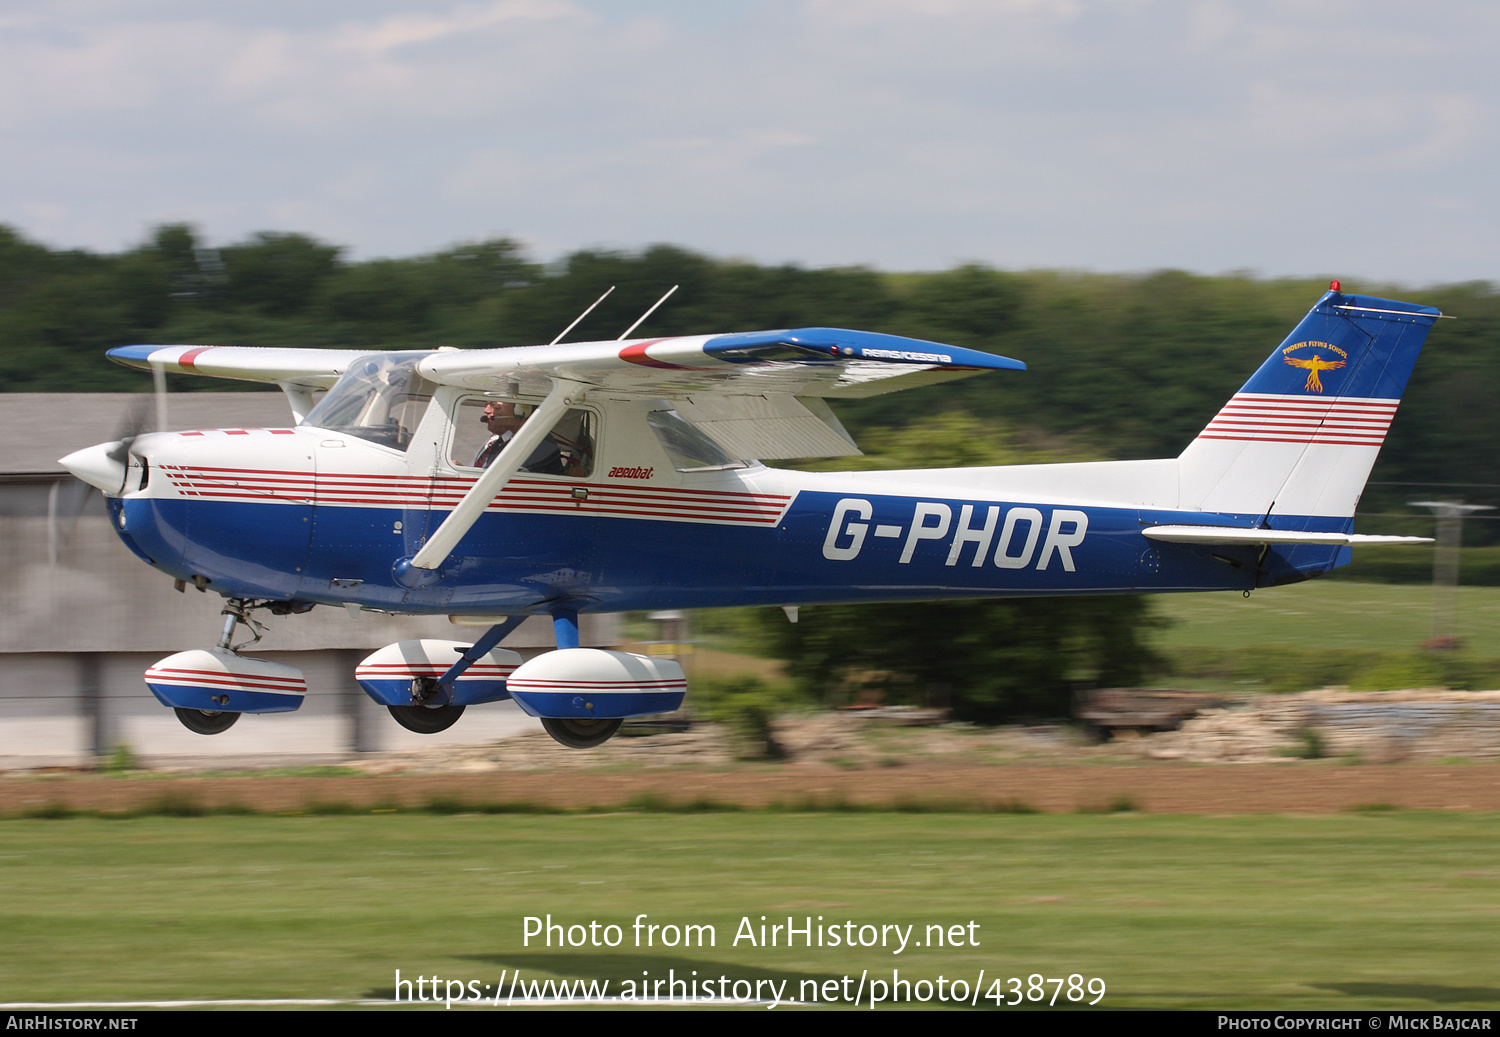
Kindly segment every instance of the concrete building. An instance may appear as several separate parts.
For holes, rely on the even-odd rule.
[[[379,646],[419,636],[474,641],[483,629],[434,618],[396,617],[321,607],[301,616],[265,617],[270,631],[254,652],[303,670],[310,690],[301,710],[288,714],[246,715],[226,733],[209,737],[192,734],[150,694],[141,676],[148,665],[177,650],[214,645],[223,626],[218,595],[174,590],[172,580],[136,559],[110,530],[100,494],[65,472],[56,459],[84,446],[119,438],[135,427],[155,428],[154,399],[148,394],[8,394],[0,399],[0,423],[8,448],[0,458],[0,558],[6,578],[0,585],[0,769],[89,765],[121,744],[151,762],[222,757],[228,767],[255,755],[259,761],[333,759],[347,753],[482,742],[541,726],[508,702],[471,707],[450,731],[426,737],[404,730],[352,680],[355,663]],[[292,421],[286,401],[279,392],[173,394],[167,401],[167,427],[174,429],[287,427]],[[528,658],[554,646],[550,620],[529,620],[503,644]],[[619,641],[617,616],[586,616],[581,631],[584,645],[609,646]]]

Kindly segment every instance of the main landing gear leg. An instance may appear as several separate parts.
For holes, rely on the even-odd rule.
[[[553,612],[554,631],[556,643],[556,648],[560,650],[580,648],[580,634],[578,624],[578,615],[576,610],[563,608]]]
[[[542,717],[541,721],[545,731],[560,744],[573,748],[591,748],[602,744],[615,735],[622,725],[622,719],[600,719],[553,717]],[[573,609],[561,608],[553,612],[553,617],[556,646],[559,650],[575,649],[581,646],[577,612]]]
[[[403,727],[416,733],[431,734],[447,730],[461,718],[466,706],[451,702],[451,693],[454,681],[471,666],[486,655],[527,618],[523,615],[510,617],[493,627],[461,656],[458,661],[437,679],[417,677],[412,680],[412,705],[387,706],[393,718]]]

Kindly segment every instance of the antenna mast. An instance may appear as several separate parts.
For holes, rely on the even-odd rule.
[[[611,286],[602,295],[547,345],[555,345],[559,341],[580,322],[610,294],[615,290],[615,286]]]
[[[642,323],[673,294],[679,289],[680,285],[674,285],[649,309],[633,324],[620,335],[617,341],[623,340]]]

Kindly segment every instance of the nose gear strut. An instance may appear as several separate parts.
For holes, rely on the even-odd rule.
[[[216,647],[235,654],[256,644],[262,639],[267,628],[253,619],[249,613],[255,605],[252,599],[228,598],[221,614],[227,616],[221,637]],[[243,623],[253,635],[251,639],[234,646],[232,641],[236,625]]]

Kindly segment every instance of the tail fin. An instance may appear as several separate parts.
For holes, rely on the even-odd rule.
[[[1184,507],[1265,519],[1277,528],[1329,527],[1328,517],[1346,520],[1338,527],[1346,530],[1429,330],[1440,314],[1434,308],[1370,297],[1342,294],[1335,289],[1326,293],[1287,338],[1179,457],[1180,501]]]

